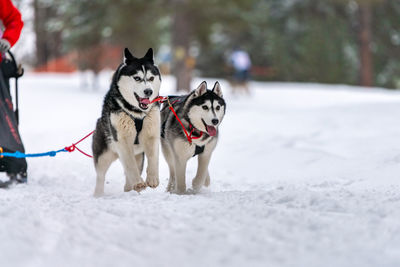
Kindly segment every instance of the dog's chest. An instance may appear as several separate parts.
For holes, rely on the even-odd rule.
[[[217,138],[213,137],[215,138],[208,138],[205,140],[192,140],[192,144],[190,144],[187,140],[181,139],[176,139],[174,143],[175,150],[178,151],[183,154],[186,159],[203,154],[203,153],[208,154],[209,154],[213,151],[215,147],[217,142]]]
[[[143,119],[134,117],[130,115],[125,112],[113,113],[110,114],[111,130],[113,137],[113,142],[118,142],[124,140],[128,142],[128,145],[133,144],[136,146],[141,146],[141,140],[144,141],[155,137],[159,138],[159,134],[160,130],[159,125],[159,117],[160,117],[158,108],[154,106],[149,112]]]
[[[192,139],[192,143],[197,146],[202,147],[213,145],[213,143],[217,141],[217,137],[209,137],[211,136],[204,137],[204,136],[197,139]]]
[[[129,115],[124,112],[120,112],[118,113],[111,113],[110,116],[111,125],[114,129],[112,130],[114,131],[117,138],[115,139],[127,138],[136,137],[136,136],[138,132],[137,128],[142,128],[142,123],[137,124],[139,123],[133,119]]]

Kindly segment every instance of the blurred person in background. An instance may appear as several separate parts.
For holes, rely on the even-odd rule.
[[[17,71],[15,62],[10,62],[10,60],[6,58],[6,53],[17,41],[19,39],[23,24],[20,13],[10,0],[0,0],[0,67],[0,152],[13,152],[17,151],[24,152],[24,148],[18,130],[17,116],[13,108],[10,92],[10,85],[9,81],[10,77],[16,77],[18,71]],[[27,163],[24,158],[0,157],[0,171],[5,171],[10,179],[7,183],[16,182],[24,183],[27,182]]]
[[[231,85],[234,93],[239,89],[244,89],[244,91],[248,94],[250,93],[249,88],[247,83],[248,83],[250,73],[251,65],[251,60],[249,54],[245,51],[239,48],[236,48],[232,53],[230,56],[230,63],[234,70],[234,72],[233,81],[231,81]]]

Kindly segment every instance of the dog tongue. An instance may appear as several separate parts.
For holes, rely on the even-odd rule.
[[[150,104],[150,100],[147,98],[141,98],[140,102],[143,104]]]
[[[207,133],[211,136],[215,136],[217,131],[216,132],[216,128],[213,126],[211,126],[207,125],[206,130],[207,128]]]

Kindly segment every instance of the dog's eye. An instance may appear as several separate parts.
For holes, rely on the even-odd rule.
[[[219,111],[221,107],[219,105],[218,107],[217,105],[216,110]]]
[[[137,77],[134,77],[135,82],[136,81],[140,81],[141,80],[140,77],[136,76]]]
[[[208,110],[208,106],[204,105],[203,107],[202,105],[203,110]]]
[[[147,80],[150,81],[152,81],[150,82],[154,81],[154,76],[151,77]]]

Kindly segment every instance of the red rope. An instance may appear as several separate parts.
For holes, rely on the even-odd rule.
[[[203,133],[204,132],[200,131],[200,135],[197,137],[193,137],[192,134],[194,132],[195,128],[191,125],[190,126],[191,130],[190,135],[191,139],[198,139],[202,137]]]
[[[83,154],[88,157],[92,158],[93,156],[90,155],[79,149],[76,145],[78,144],[87,138],[95,132],[93,131],[91,132],[77,142],[72,144],[71,146],[65,147],[65,150],[69,151],[67,152],[72,152],[76,149]]]
[[[173,107],[171,105],[169,108],[173,113],[178,121],[181,125],[187,138],[189,143],[191,144],[192,143],[192,139],[191,136],[192,132],[191,131],[190,136],[187,132],[183,124],[177,115]]]
[[[200,135],[197,137],[193,137],[192,135],[195,129],[190,123],[189,126],[191,130],[190,133],[188,133],[182,122],[179,118],[174,109],[172,105],[173,104],[179,100],[174,101],[172,104],[171,104],[169,100],[169,97],[165,97],[159,96],[158,97],[151,101],[151,103],[158,102],[163,103],[167,101],[168,101],[169,107],[169,108],[173,113],[176,118],[180,124],[186,136],[189,143],[191,144],[193,139],[198,139],[202,137],[203,133],[204,132],[200,131]]]
[[[191,130],[190,133],[188,133],[182,122],[177,115],[171,103],[170,102],[168,97],[158,96],[158,97],[151,101],[150,103],[158,102],[162,103],[168,101],[170,111],[171,110],[183,129],[189,143],[191,144],[193,139],[198,139],[202,137],[203,133],[204,132],[200,131],[200,135],[197,137],[193,137],[192,135],[195,129],[192,125],[189,125]],[[93,158],[94,157],[90,155],[81,150],[77,147],[77,143],[78,144],[87,138],[95,132],[93,131],[92,131],[84,137],[78,141],[79,142],[74,143],[70,146],[65,147],[65,151],[72,152],[76,149],[77,150],[84,155],[88,157]]]
[[[166,101],[167,99],[168,101],[168,97],[166,97],[158,96],[158,97],[151,101],[150,103],[158,102],[162,103]]]
[[[203,132],[200,131],[200,135],[197,137],[192,137],[193,131],[194,131],[194,127],[191,125],[190,124],[191,131],[189,135],[186,129],[176,113],[173,107],[168,100],[169,106],[169,108],[173,113],[177,120],[180,124],[186,136],[189,143],[192,144],[192,140],[194,139],[198,139],[202,137],[203,133]]]
[[[77,142],[72,144],[71,146],[68,146],[64,148],[66,151],[71,152],[75,151],[75,149],[77,150],[84,155],[88,157],[93,158],[93,156],[83,151],[77,147],[78,144],[87,138],[95,132],[93,131],[91,132]],[[151,101],[151,103],[158,102],[162,103],[166,101],[168,98],[169,97],[164,97],[160,96]]]

